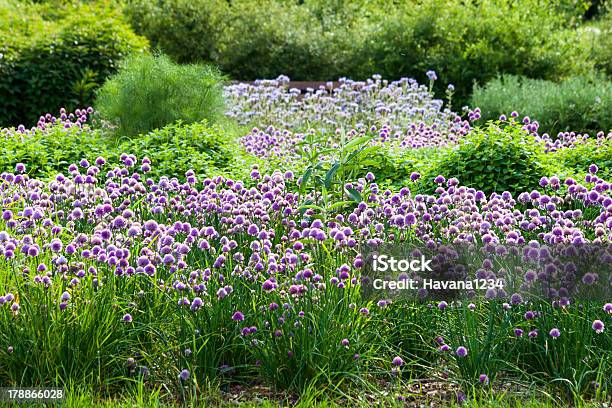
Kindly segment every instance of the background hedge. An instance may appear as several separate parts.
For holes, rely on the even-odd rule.
[[[148,40],[133,33],[119,11],[111,4],[100,3],[70,5],[52,4],[26,4],[11,0],[1,0],[2,4],[0,18],[0,53],[4,54],[0,60],[0,125],[35,124],[40,115],[50,112],[57,112],[61,106],[71,110],[77,107],[89,106],[92,102],[94,90],[111,74],[116,71],[119,61],[130,52],[139,52],[148,49]]]
[[[555,80],[578,74],[583,74],[595,68],[604,69],[609,63],[605,54],[610,52],[600,45],[607,29],[605,23],[591,22],[586,30],[585,15],[591,6],[590,2],[530,0],[485,0],[481,1],[433,0],[399,2],[390,0],[324,1],[251,0],[233,1],[209,0],[127,0],[126,13],[136,31],[150,39],[154,47],[158,47],[178,61],[185,62],[204,60],[214,62],[233,79],[249,80],[274,77],[284,74],[295,80],[333,80],[344,76],[356,79],[364,79],[376,73],[391,79],[407,76],[425,80],[424,73],[431,69],[438,71],[440,91],[449,83],[456,85],[458,102],[466,104],[474,81],[483,84],[501,72]],[[605,7],[600,4],[598,18],[606,19]]]

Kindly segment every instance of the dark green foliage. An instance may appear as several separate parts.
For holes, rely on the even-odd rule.
[[[184,181],[186,171],[193,169],[197,175],[208,175],[225,171],[245,177],[240,171],[244,166],[248,171],[249,165],[232,168],[240,160],[239,153],[240,148],[235,142],[232,134],[217,127],[210,127],[205,123],[198,123],[183,125],[179,123],[121,143],[97,130],[81,130],[76,127],[67,131],[59,127],[46,132],[38,131],[32,135],[22,137],[8,136],[0,146],[0,171],[13,171],[16,163],[26,163],[28,174],[32,177],[47,178],[66,171],[69,165],[87,158],[92,164],[99,155],[109,160],[117,160],[122,153],[135,154],[139,160],[147,156],[152,162],[152,171],[147,175],[156,178],[161,176],[176,177]]]
[[[95,106],[101,117],[117,127],[118,135],[131,137],[164,127],[179,120],[188,124],[206,119],[211,123],[218,121],[224,113],[223,86],[223,78],[217,70],[209,66],[196,64],[186,65],[176,65],[167,56],[137,55],[126,59],[118,73],[107,81],[97,94]]]
[[[434,177],[439,174],[448,178],[457,177],[462,185],[469,186],[488,193],[508,191],[512,193],[526,191],[536,188],[541,177],[548,175],[549,169],[542,145],[534,143],[533,138],[525,133],[518,125],[501,126],[497,123],[493,122],[482,128],[477,128],[456,148],[449,150],[436,166],[432,168],[430,175]]]
[[[167,0],[161,1],[139,0],[127,0],[124,9],[136,32],[147,37],[154,49],[160,49],[180,62],[188,62],[209,61],[216,58],[216,45],[223,27],[220,18],[228,12],[229,2],[222,0]]]
[[[580,46],[590,50],[589,58],[593,63],[595,68],[606,74],[608,78],[612,77],[612,2],[608,2],[608,11],[592,24],[586,26],[582,31],[583,37],[583,42]]]
[[[109,8],[89,6],[67,6],[53,11],[58,15],[50,14],[55,20],[45,21],[35,15],[47,9],[32,4],[30,8],[16,6],[14,11],[5,9],[0,16],[0,37],[3,41],[0,50],[4,54],[0,61],[0,125],[15,125],[19,124],[34,125],[41,114],[58,112],[61,107],[72,109],[90,105],[93,100],[93,91],[111,74],[115,72],[119,60],[130,52],[144,50],[147,46],[146,40],[134,34],[117,13]],[[24,13],[33,13],[27,23],[18,23]],[[10,28],[5,31],[5,24]]]
[[[588,140],[573,148],[569,149],[564,149],[555,153],[556,160],[571,171],[578,174],[585,173],[591,164],[597,164],[599,168],[597,175],[602,178],[609,179],[612,175],[612,141],[608,140],[599,144],[594,140]]]
[[[233,143],[231,135],[217,127],[210,127],[205,123],[195,123],[188,125],[183,125],[179,123],[162,128],[151,132],[138,138],[134,138],[121,144],[116,153],[124,152],[137,154],[139,158],[148,157],[152,163],[152,170],[149,174],[156,178],[160,176],[174,176],[184,179],[186,170],[193,169],[197,175],[210,175],[212,170],[225,169],[235,164],[233,157],[234,153],[239,147]]]
[[[32,177],[46,177],[53,176],[61,172],[66,172],[69,165],[73,163],[78,163],[81,159],[85,158],[91,161],[100,156],[106,157],[110,148],[107,144],[108,139],[95,131],[83,131],[76,127],[66,130],[60,127],[55,127],[46,132],[38,131],[32,135],[23,137],[9,136],[0,143],[0,171],[13,171],[16,163],[26,163],[28,174]]]
[[[499,119],[500,114],[508,115],[513,111],[517,111],[521,115],[526,115],[540,123],[539,133],[547,132],[552,135],[556,135],[559,131],[571,131],[595,133],[600,130],[607,131],[612,129],[612,82],[600,76],[572,78],[557,84],[549,81],[527,79],[514,76],[503,76],[490,82],[484,87],[476,87],[472,99],[472,107],[480,107],[483,121]]]
[[[126,10],[133,27],[178,61],[212,61],[233,78],[246,80],[275,77],[284,74],[295,80],[332,80],[344,76],[360,80],[376,73],[390,79],[409,76],[425,81],[425,72],[432,69],[438,72],[441,88],[451,82],[457,87],[457,103],[466,103],[474,80],[483,84],[500,72],[518,74],[541,78],[557,78],[572,72],[582,72],[596,63],[585,55],[582,48],[576,51],[577,31],[573,28],[580,24],[586,7],[564,0],[553,6],[544,0],[529,0],[518,2],[506,0],[488,0],[476,2],[457,0],[428,0],[420,2],[400,2],[388,0],[330,1],[309,0],[297,2],[274,0],[248,0],[237,2],[225,2],[218,0],[171,1],[129,0]]]

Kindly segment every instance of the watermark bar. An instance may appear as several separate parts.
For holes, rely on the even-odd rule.
[[[544,299],[565,304],[586,301],[610,301],[612,293],[612,244],[607,243],[591,244],[559,244],[547,245],[533,241],[520,245],[429,244],[399,243],[359,247],[363,265],[361,276],[361,290],[366,297],[373,300],[399,298],[411,298],[415,300],[457,300],[479,298],[504,300],[515,299]]]
[[[4,402],[23,403],[35,403],[56,402],[60,402],[64,400],[66,396],[66,393],[63,388],[51,387],[53,388],[33,388],[11,387],[0,387],[0,401]]]

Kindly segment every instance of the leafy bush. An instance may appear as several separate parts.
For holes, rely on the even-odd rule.
[[[275,0],[249,0],[228,3],[217,0],[171,1],[130,0],[126,9],[131,22],[137,31],[151,39],[152,43],[178,61],[212,61],[233,78],[246,80],[275,77],[284,74],[295,80],[330,80],[345,76],[357,79],[364,79],[376,73],[393,80],[406,75],[422,80],[426,71],[432,69],[440,73],[441,86],[450,82],[456,86],[458,103],[466,103],[474,80],[483,84],[501,71],[541,78],[555,78],[592,67],[596,62],[584,56],[583,49],[576,50],[575,25],[579,24],[585,9],[569,2],[562,2],[557,8],[542,0],[526,0],[518,3],[507,0],[488,0],[476,2],[457,0],[428,0],[420,2],[398,2],[389,0],[329,1],[310,0],[295,2]]]
[[[606,131],[612,128],[612,83],[601,76],[583,77],[577,77],[569,79],[557,84],[548,81],[529,79],[513,76],[503,76],[490,82],[484,87],[476,87],[472,99],[472,105],[481,108],[482,120],[498,119],[501,114],[508,114],[512,111],[517,111],[522,115],[526,115],[540,123],[540,132],[546,131],[554,135],[561,131],[578,131],[595,133],[600,130]]]
[[[67,129],[57,126],[44,131],[38,129],[34,134],[21,137],[14,135],[0,135],[3,139],[0,145],[0,171],[14,171],[16,163],[26,163],[28,174],[32,177],[45,177],[54,176],[60,172],[65,172],[68,166],[73,163],[77,163],[84,158],[93,161],[96,157],[108,155],[109,151],[108,140],[99,131],[87,130],[82,130],[77,127]]]
[[[102,118],[117,126],[117,134],[125,136],[137,136],[173,123],[179,120],[188,124],[205,119],[212,123],[220,119],[224,111],[223,88],[223,77],[216,69],[205,65],[177,65],[165,56],[140,55],[127,58],[118,73],[107,81],[97,94],[95,105]]]
[[[600,19],[584,27],[580,30],[581,38],[581,42],[579,46],[589,50],[588,58],[593,62],[595,68],[605,73],[608,77],[612,77],[612,2],[608,2],[609,7],[607,13],[603,14]]]
[[[530,190],[537,187],[541,177],[549,174],[549,159],[545,156],[543,146],[534,142],[532,137],[517,125],[502,126],[496,122],[491,122],[486,127],[474,129],[470,135],[459,145],[455,149],[450,149],[432,169],[427,178],[440,174],[447,178],[454,177],[458,178],[461,184],[481,190],[487,193],[508,191],[513,193]]]
[[[100,85],[106,77],[115,72],[118,61],[130,52],[141,51],[147,48],[147,41],[133,33],[117,12],[110,7],[92,5],[56,6],[50,14],[46,5],[23,5],[10,3],[0,15],[0,38],[3,44],[0,49],[0,125],[35,124],[41,113],[58,111],[61,106],[72,110],[78,106],[86,106],[92,103],[94,89]],[[50,19],[44,21],[41,14]]]
[[[575,45],[569,42],[560,42],[555,36],[566,31],[569,14],[548,6],[546,2],[536,0],[519,2],[505,1],[494,1],[466,2],[459,0],[442,1],[430,0],[415,5],[411,1],[400,4],[395,12],[377,14],[372,24],[368,25],[370,32],[361,54],[369,57],[369,64],[364,62],[359,65],[368,71],[374,70],[386,77],[393,77],[399,74],[419,77],[430,68],[440,73],[439,85],[450,83],[455,84],[457,102],[465,104],[474,82],[484,83],[500,72],[524,75],[537,78],[554,78],[568,70],[574,70],[587,63],[585,58],[570,60],[567,56],[574,51]]]
[[[138,154],[139,158],[147,157],[151,160],[153,171],[151,175],[158,177],[164,175],[177,177],[184,179],[185,174],[189,169],[193,169],[197,175],[208,175],[212,169],[218,170],[227,168],[232,164],[234,151],[238,147],[231,142],[232,136],[217,127],[209,127],[205,122],[185,125],[178,123],[151,132],[138,138],[134,138],[120,144],[117,151]]]
[[[597,175],[605,179],[609,179],[612,174],[612,140],[608,140],[601,143],[593,139],[589,139],[572,148],[563,149],[554,153],[556,160],[569,170],[577,174],[585,173],[591,164],[596,163],[599,168]]]
[[[66,130],[63,126],[56,126],[26,134],[14,133],[10,134],[0,133],[3,139],[0,148],[0,172],[14,170],[17,163],[25,163],[29,176],[43,178],[52,177],[61,172],[65,172],[70,164],[86,159],[92,164],[100,155],[108,160],[118,160],[123,153],[133,153],[140,159],[147,157],[151,160],[153,170],[146,175],[155,178],[162,176],[175,177],[185,181],[185,173],[191,169],[198,175],[224,174],[240,179],[247,179],[252,164],[262,164],[258,159],[244,155],[239,145],[235,141],[234,128],[222,129],[215,126],[209,126],[205,121],[186,125],[177,123],[132,139],[120,141],[108,137],[101,129],[82,128],[74,127]]]
[[[216,58],[216,44],[223,27],[221,18],[229,9],[228,1],[218,0],[169,0],[161,1],[139,0],[128,0],[125,6],[125,13],[138,33],[146,36],[150,41],[152,47],[162,50],[176,60],[180,62],[209,61]]]

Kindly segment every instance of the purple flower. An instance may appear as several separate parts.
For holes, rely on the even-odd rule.
[[[127,313],[123,316],[123,321],[127,323],[132,322],[133,318],[132,318],[131,314]]]
[[[346,339],[342,339],[341,344],[343,346],[348,347],[349,345],[349,340],[345,338]]]
[[[430,81],[433,81],[437,80],[437,75],[435,71],[431,70],[426,72],[426,75]]]
[[[517,305],[523,302],[522,296],[518,293],[514,293],[511,297],[511,302],[513,305]]]
[[[26,166],[22,163],[18,163],[15,167],[15,171],[19,173],[24,173],[26,169]]]
[[[532,311],[528,311],[524,314],[524,318],[527,320],[531,320],[535,318],[535,313]]]
[[[456,355],[459,357],[463,357],[467,356],[468,352],[467,348],[463,347],[465,346],[461,346],[456,349]]]
[[[558,338],[559,337],[561,333],[559,329],[555,328],[554,328],[550,330],[549,335],[554,338]]]
[[[232,320],[237,321],[243,321],[244,319],[244,314],[242,312],[238,311],[236,311],[232,316]]]
[[[487,385],[489,382],[489,377],[485,374],[481,374],[479,377],[479,382],[482,384]]]
[[[592,329],[598,334],[604,333],[605,327],[604,323],[600,320],[594,320],[592,324]]]
[[[179,377],[182,381],[186,381],[188,380],[190,376],[190,372],[186,369],[185,369],[180,372]]]
[[[392,365],[397,366],[402,366],[404,363],[403,359],[401,357],[397,356],[395,357],[394,357],[392,361]]]
[[[195,297],[191,303],[190,309],[194,311],[198,310],[200,308],[203,306],[203,302],[201,298],[199,297]]]
[[[264,282],[262,285],[262,289],[269,292],[274,290],[276,288],[276,284],[270,279],[269,279],[265,281]]]

